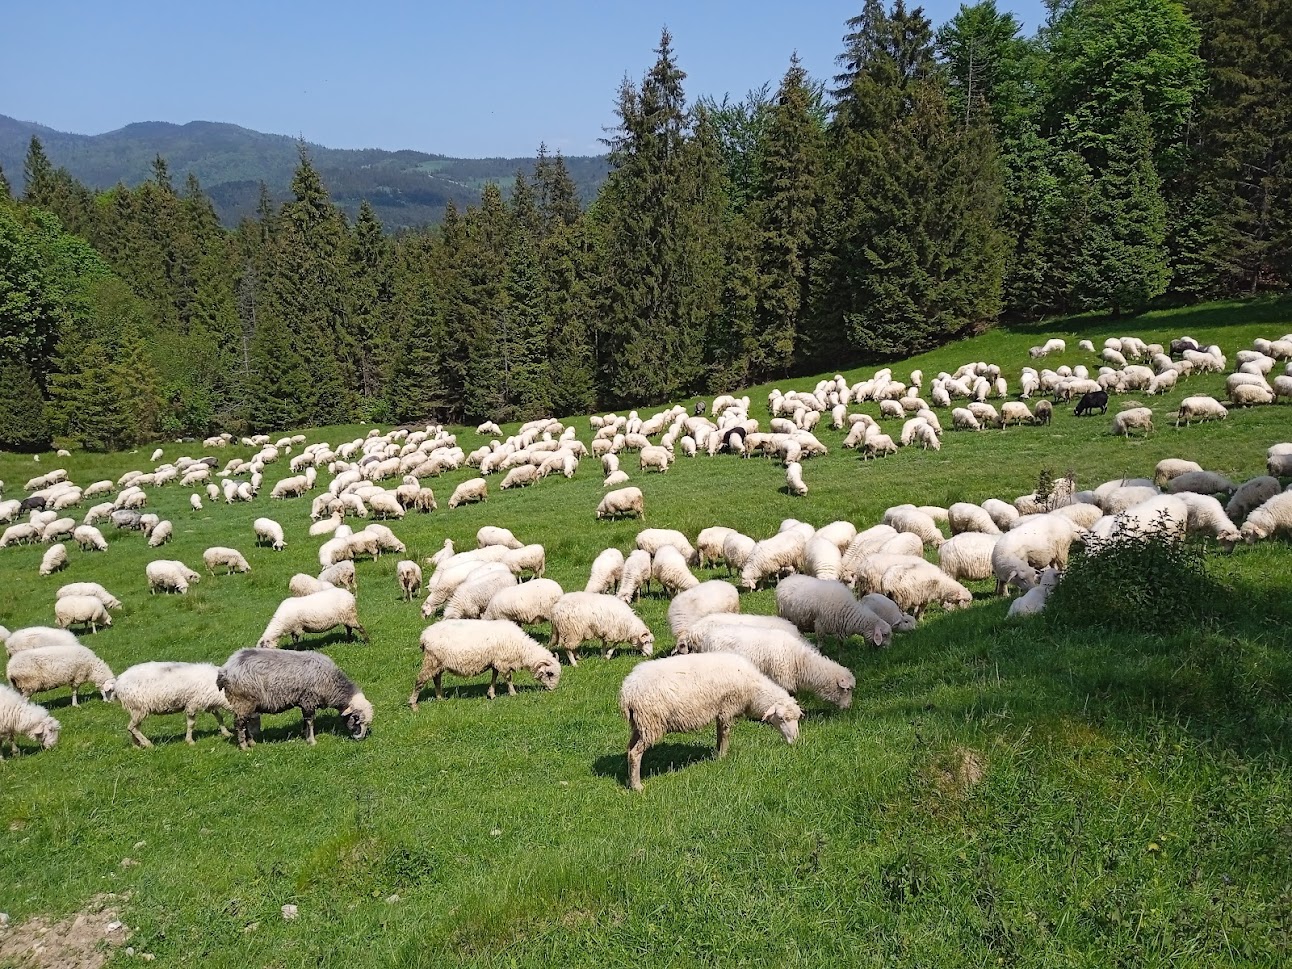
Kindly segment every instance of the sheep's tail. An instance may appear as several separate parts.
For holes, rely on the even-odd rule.
[[[225,669],[222,667],[218,669],[216,677],[216,683],[217,689],[224,692],[228,684],[228,681]]]

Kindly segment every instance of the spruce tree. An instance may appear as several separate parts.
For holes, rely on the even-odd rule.
[[[545,314],[550,324],[547,345],[548,394],[552,413],[559,415],[585,414],[597,406],[593,334],[596,306],[592,290],[597,268],[595,250],[588,225],[578,218],[569,225],[558,225],[545,240],[540,251],[544,295],[546,300]]]
[[[3,170],[3,166],[0,166],[0,201],[8,201],[12,199],[12,190],[9,182]]]
[[[38,137],[32,135],[24,163],[24,189],[23,200],[34,207],[49,208],[55,197],[54,168],[50,162]]]
[[[397,274],[396,299],[404,318],[401,328],[406,335],[398,342],[387,390],[388,412],[391,419],[400,422],[425,421],[444,418],[449,410],[449,391],[444,382],[444,355],[446,334],[441,303],[442,295],[443,266],[436,263],[444,244],[427,233],[420,233],[405,242],[401,252],[403,263],[402,271]],[[457,221],[456,212],[451,210],[447,218]]]
[[[353,231],[350,252],[350,272],[348,284],[348,317],[359,361],[359,387],[367,412],[378,402],[385,400],[385,387],[392,355],[393,297],[392,256],[380,222],[370,204],[364,199]]]
[[[572,226],[580,218],[581,210],[577,189],[560,152],[553,157],[548,155],[545,144],[540,146],[535,168],[534,183],[543,237],[550,235],[561,227]]]
[[[5,355],[0,361],[0,450],[24,452],[45,450],[50,443],[50,434],[45,412],[44,396],[29,368],[15,356]]]

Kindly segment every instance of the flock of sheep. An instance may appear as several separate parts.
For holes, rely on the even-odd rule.
[[[1292,494],[1278,480],[1292,475],[1292,444],[1275,444],[1267,451],[1267,475],[1239,483],[1180,458],[1161,461],[1148,478],[1112,480],[1086,492],[1064,477],[1046,493],[937,506],[897,505],[867,527],[840,520],[820,528],[788,518],[774,535],[752,536],[719,524],[689,536],[672,528],[643,527],[629,551],[609,547],[590,561],[584,589],[567,591],[545,575],[546,551],[495,525],[479,528],[476,548],[458,551],[451,541],[424,562],[400,559],[395,573],[405,602],[424,594],[420,665],[407,701],[414,711],[429,684],[443,698],[443,677],[491,675],[488,697],[523,670],[549,691],[562,682],[561,651],[571,669],[591,643],[608,659],[621,646],[651,657],[657,637],[632,604],[652,587],[667,598],[674,655],[637,664],[623,682],[618,704],[629,725],[629,784],[640,789],[642,754],[665,734],[716,723],[718,755],[725,754],[732,720],[744,716],[774,724],[792,744],[803,714],[794,696],[806,692],[844,709],[851,704],[855,675],[821,650],[831,641],[858,637],[877,649],[918,624],[928,607],[965,608],[974,601],[966,582],[995,580],[997,595],[1015,593],[1008,615],[1038,613],[1061,580],[1072,548],[1154,530],[1168,540],[1199,533],[1226,547],[1292,533]],[[258,451],[249,459],[186,458],[80,488],[61,469],[27,481],[24,499],[0,500],[0,547],[35,541],[50,543],[40,573],[49,576],[69,566],[64,538],[91,554],[109,547],[98,524],[144,533],[151,548],[167,544],[172,524],[146,512],[148,491],[175,482],[194,489],[189,503],[258,501],[265,468],[298,450],[268,498],[289,503],[311,494],[309,536],[319,542],[317,575],[296,574],[255,647],[236,651],[222,663],[146,662],[118,675],[71,631],[109,627],[121,601],[96,582],[65,584],[54,596],[55,626],[0,631],[8,654],[8,687],[0,687],[0,740],[25,736],[48,749],[62,726],[30,696],[62,687],[94,686],[125,709],[132,741],[149,747],[140,725],[151,715],[185,712],[189,744],[197,714],[211,712],[224,735],[227,711],[241,747],[253,746],[261,716],[299,708],[311,745],[317,710],[337,710],[351,736],[364,738],[373,722],[374,704],[332,660],[318,652],[275,647],[336,629],[367,640],[358,609],[356,564],[407,548],[383,521],[352,529],[353,519],[397,519],[438,509],[434,493],[421,479],[466,466],[480,472],[454,490],[448,507],[489,499],[488,476],[503,473],[499,490],[532,485],[554,472],[570,478],[585,458],[599,459],[608,489],[594,515],[645,518],[645,499],[619,462],[636,451],[639,474],[667,473],[677,458],[726,453],[780,458],[790,494],[807,494],[802,462],[827,451],[813,432],[823,416],[866,456],[889,454],[900,445],[938,449],[943,428],[934,408],[952,408],[952,427],[967,430],[1050,421],[1054,403],[1075,400],[1089,412],[1114,393],[1158,393],[1198,370],[1224,372],[1224,354],[1183,337],[1167,349],[1128,337],[1106,343],[1097,377],[1082,366],[1022,370],[1016,399],[990,403],[1011,393],[999,366],[976,362],[931,379],[927,404],[919,370],[903,383],[888,368],[852,385],[839,376],[805,391],[771,392],[768,430],[750,416],[750,399],[723,395],[694,415],[677,406],[649,416],[594,415],[589,445],[555,419],[530,422],[506,439],[492,422],[477,429],[495,440],[467,454],[442,427],[378,432],[334,448],[297,437],[243,439]],[[1292,370],[1266,381],[1277,362],[1292,359],[1291,335],[1242,351],[1226,385],[1232,405],[1268,404],[1292,394]],[[150,591],[183,595],[202,575],[179,560],[156,559],[145,567]],[[209,575],[249,572],[248,560],[238,549],[214,545],[202,556]],[[741,591],[775,585],[777,616],[742,614]],[[283,525],[268,516],[255,519],[250,538],[270,551],[287,547]],[[1226,416],[1213,398],[1189,397],[1179,406],[1178,422]],[[849,408],[864,401],[878,402],[880,415],[904,420],[896,441],[873,416]],[[1114,416],[1113,433],[1152,428],[1131,406]],[[1035,360],[1067,350],[1063,340],[1052,340],[1030,351]],[[77,520],[59,513],[112,493]],[[231,439],[225,435],[202,442],[207,450],[225,447]],[[536,626],[550,627],[545,646],[530,634]],[[725,569],[726,577],[701,578],[696,569]]]

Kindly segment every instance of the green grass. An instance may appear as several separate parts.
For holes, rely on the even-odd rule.
[[[1166,637],[1106,633],[1040,620],[1011,624],[983,582],[972,610],[929,616],[882,653],[854,643],[837,656],[857,673],[856,702],[844,713],[807,699],[801,738],[792,748],[764,725],[737,724],[728,760],[712,761],[712,732],[673,736],[646,755],[644,794],[624,789],[626,730],[614,697],[636,657],[590,658],[544,694],[522,673],[518,698],[483,699],[487,679],[447,681],[447,701],[404,705],[418,666],[419,607],[399,601],[393,556],[359,564],[361,612],[371,645],[315,637],[377,705],[373,736],[356,744],[321,716],[318,747],[303,744],[298,714],[265,718],[265,742],[244,754],[200,719],[197,747],[183,745],[183,715],[147,721],[155,750],[130,747],[122,709],[95,699],[72,711],[66,689],[40,697],[65,724],[59,746],[0,764],[0,908],[14,919],[75,912],[98,892],[130,893],[123,912],[135,947],[168,966],[439,965],[865,965],[1194,966],[1287,964],[1292,943],[1291,552],[1281,541],[1209,556],[1211,573],[1233,591],[1222,622]],[[687,531],[722,522],[763,537],[790,516],[821,525],[841,517],[868,526],[891,504],[1010,498],[1033,489],[1039,471],[1077,469],[1079,486],[1150,472],[1160,458],[1179,455],[1237,478],[1263,473],[1265,447],[1292,438],[1292,408],[1235,411],[1226,422],[1173,430],[1167,417],[1185,394],[1223,394],[1223,377],[1193,377],[1165,398],[1149,398],[1159,431],[1145,439],[1112,439],[1106,418],[1077,419],[1062,405],[1050,427],[945,436],[940,454],[907,450],[868,465],[840,448],[841,432],[820,430],[831,455],[805,464],[808,498],[788,498],[777,463],[726,458],[682,460],[666,475],[629,473],[646,494],[648,524]],[[40,547],[0,550],[0,624],[50,623],[54,590],[66,581],[99,580],[125,602],[112,628],[86,640],[117,670],[146,659],[220,660],[257,639],[295,571],[318,572],[306,499],[273,503],[266,496],[287,462],[271,466],[259,501],[192,512],[177,486],[149,492],[149,509],[175,522],[174,541],[160,552],[106,526],[109,552],[72,556],[64,574],[39,578]],[[593,556],[608,545],[629,549],[640,523],[594,521],[600,470],[587,462],[575,478],[493,495],[486,504],[447,511],[447,497],[469,469],[432,481],[442,510],[392,525],[420,560],[449,537],[469,548],[479,525],[497,523],[547,547],[549,577],[581,589]],[[1015,377],[1040,333],[1068,335],[1070,351],[1059,362],[1087,362],[1075,340],[1127,333],[1160,340],[1188,332],[1229,352],[1292,329],[1292,304],[1260,302],[996,331],[895,366],[933,374],[971,360],[997,360]],[[184,597],[148,596],[143,567],[152,557],[177,557],[199,568],[203,549],[216,543],[241,548],[253,566],[248,576],[205,578]],[[82,484],[147,465],[148,447],[135,454],[0,458],[7,496],[32,475],[63,465]],[[263,514],[283,522],[289,545],[281,554],[253,547],[251,520]],[[647,598],[638,608],[667,651],[666,599]],[[336,445],[367,430],[343,426],[306,432]],[[744,611],[773,612],[772,592],[742,595]],[[961,783],[965,763],[983,767],[980,783]],[[749,390],[762,417],[767,386]],[[283,903],[299,905],[299,920],[281,919]],[[166,445],[168,461],[196,446]]]

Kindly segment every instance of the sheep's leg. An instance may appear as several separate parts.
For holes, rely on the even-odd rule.
[[[578,663],[575,653],[572,649],[567,648],[566,653],[569,664],[572,667],[576,667]]]
[[[442,672],[436,672],[433,677],[436,693],[436,697],[439,701],[444,699],[442,685]]]
[[[730,721],[719,715],[716,721],[716,756],[721,759],[727,755],[729,743],[730,725]]]
[[[641,763],[646,747],[645,740],[630,713],[631,731],[629,745],[627,750],[628,778],[629,785],[632,790],[639,791],[643,789],[641,778]]]
[[[185,742],[189,745],[194,745],[193,731],[195,723],[196,715],[196,711],[186,711],[186,729]]]
[[[247,750],[253,741],[250,740],[249,734],[248,717],[235,716],[235,729],[238,745],[241,750]]]
[[[71,704],[74,708],[78,706],[78,695],[79,683],[72,683],[72,689]]]
[[[210,711],[216,720],[218,725],[220,734],[226,738],[230,736],[230,732],[225,726],[222,712],[218,709],[212,709]]]
[[[498,672],[496,668],[491,667],[491,681],[486,694],[488,699],[493,700],[496,695],[496,687],[498,675]]]
[[[305,727],[305,734],[307,743],[312,746],[316,744],[314,725],[314,711],[302,709],[302,713]]]
[[[516,690],[513,681],[513,671],[509,671],[506,676],[506,680],[509,696],[516,696]]]
[[[138,728],[147,715],[133,711],[127,729],[133,740],[136,745],[142,748],[153,747],[152,743],[144,736]]]

